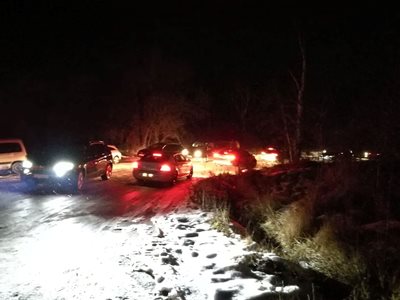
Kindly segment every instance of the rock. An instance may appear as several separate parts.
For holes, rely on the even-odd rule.
[[[214,263],[212,263],[212,264],[204,266],[205,267],[203,268],[208,270],[209,269],[213,269],[214,268],[216,264]]]
[[[195,245],[194,244],[196,243],[194,241],[190,239],[186,239],[183,244],[183,246]]]
[[[226,282],[232,279],[230,278],[211,278],[211,282],[216,283]]]
[[[189,233],[185,234],[185,237],[197,237],[200,235],[196,232],[191,232],[193,233]]]
[[[180,230],[185,230],[191,226],[184,224],[179,224],[175,227]]]
[[[210,254],[206,256],[206,258],[211,259],[216,257],[218,255],[214,253],[212,254]]]
[[[164,281],[166,279],[162,276],[159,276],[161,277],[157,278],[157,282],[160,283]]]
[[[192,252],[192,257],[197,257],[200,255],[196,252]]]
[[[185,223],[189,222],[189,219],[186,217],[178,217],[177,220],[178,222]]]
[[[163,287],[159,292],[160,295],[164,296],[168,296],[168,295],[171,291],[173,289],[169,288]]]
[[[159,235],[158,233],[157,237],[161,238],[165,237],[164,233],[160,228],[159,230]]]
[[[239,291],[235,290],[216,290],[214,298],[214,300],[226,300],[233,299],[233,296]]]
[[[161,260],[163,264],[168,264],[177,266],[179,265],[176,258],[171,255],[167,256],[169,257],[162,257],[162,259]]]

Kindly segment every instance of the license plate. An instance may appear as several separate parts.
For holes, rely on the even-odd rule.
[[[33,177],[39,179],[45,179],[49,178],[49,175],[43,174],[33,174]]]

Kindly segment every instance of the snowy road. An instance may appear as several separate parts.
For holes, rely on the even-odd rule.
[[[228,237],[212,228],[209,221],[212,215],[186,205],[192,184],[208,173],[207,167],[190,181],[182,181],[172,187],[148,187],[138,186],[132,177],[129,163],[115,165],[114,175],[110,181],[104,182],[97,180],[91,181],[81,195],[57,194],[50,190],[42,190],[33,194],[23,193],[18,178],[0,178],[0,300],[41,300],[98,299],[102,300],[153,299],[201,300],[206,299],[258,300],[263,299],[290,299],[299,293],[304,295],[298,299],[307,299],[311,285],[296,275],[292,277],[293,270],[287,269],[286,262],[272,253],[256,253],[252,242],[234,234]],[[259,270],[251,270],[246,261],[253,265],[256,254],[261,261]]]
[[[95,274],[98,283],[108,277],[113,269],[104,269],[110,262],[107,256],[112,256],[116,246],[137,241],[139,237],[137,233],[138,223],[148,226],[149,218],[157,214],[165,214],[185,205],[192,181],[183,181],[172,187],[145,187],[137,185],[130,172],[130,164],[115,165],[113,178],[107,182],[96,180],[90,181],[81,195],[56,194],[50,190],[40,190],[32,194],[24,193],[17,177],[0,178],[0,275],[0,299],[40,299],[46,295],[45,299],[58,299],[53,292],[49,293],[43,289],[61,288],[72,285],[59,285],[59,281],[73,280],[85,281],[89,278],[71,278],[70,274],[79,274],[82,267],[92,270],[92,264],[100,259],[103,267],[100,274]],[[97,257],[100,253],[106,257]],[[135,229],[126,232],[127,228]],[[123,231],[127,234],[118,234]],[[87,282],[87,288],[91,288]]]

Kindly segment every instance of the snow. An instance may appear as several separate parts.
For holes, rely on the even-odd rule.
[[[234,234],[228,237],[212,228],[208,222],[213,213],[205,213],[199,210],[184,210],[165,215],[157,215],[150,219],[122,217],[111,219],[104,227],[104,221],[95,216],[83,216],[38,223],[29,236],[13,237],[12,246],[5,250],[0,244],[0,295],[0,299],[186,299],[256,299],[261,296],[281,293],[296,294],[300,288],[296,285],[283,286],[275,283],[274,276],[242,267],[240,263],[245,257],[254,253],[252,242]],[[265,259],[280,260],[274,253],[262,253]]]

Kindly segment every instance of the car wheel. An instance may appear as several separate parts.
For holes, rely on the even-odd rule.
[[[21,174],[23,170],[22,163],[23,162],[16,162],[14,163],[13,163],[11,167],[11,171],[15,174]]]
[[[178,173],[177,171],[175,172],[173,177],[169,183],[171,186],[175,185],[177,183],[178,177]]]
[[[106,167],[105,171],[103,175],[101,177],[102,180],[107,180],[111,178],[112,172],[112,165],[110,164],[109,163]]]
[[[193,167],[192,167],[188,176],[187,177],[188,180],[192,179],[193,175]]]
[[[115,156],[113,159],[113,161],[116,165],[117,164],[120,162],[120,157],[119,156]]]
[[[146,185],[145,184],[145,181],[140,179],[136,179],[137,185],[142,186]]]
[[[70,186],[69,188],[71,193],[78,193],[82,191],[84,186],[85,178],[85,176],[83,170],[80,170],[73,179],[72,177],[71,179]]]

